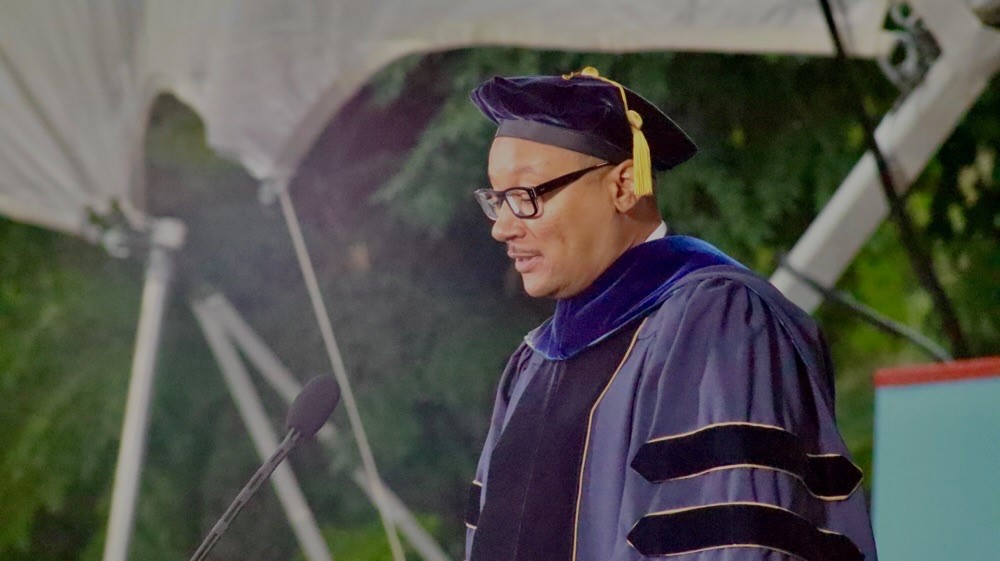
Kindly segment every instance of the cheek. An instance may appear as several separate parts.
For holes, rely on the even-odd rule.
[[[547,262],[554,260],[558,261],[559,256],[564,250],[563,234],[562,230],[563,226],[559,221],[539,218],[526,226],[527,234],[526,238],[531,239],[536,247],[541,251]]]
[[[574,262],[585,260],[587,255],[604,235],[605,226],[612,220],[605,205],[595,197],[574,200],[572,205],[568,205],[561,209],[553,228],[559,230],[557,235],[564,251],[572,252]]]
[[[528,224],[529,235],[536,240],[545,257],[546,265],[551,272],[568,271],[577,267],[584,266],[594,245],[601,235],[599,225],[609,219],[593,206],[589,207],[583,205],[563,206],[546,207],[545,215]]]

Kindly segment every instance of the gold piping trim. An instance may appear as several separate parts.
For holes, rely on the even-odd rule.
[[[660,482],[689,479],[713,472],[730,469],[749,468],[764,469],[787,474],[800,481],[810,494],[818,499],[830,502],[845,500],[855,493],[862,483],[864,473],[858,465],[845,455],[833,453],[823,454],[812,454],[806,453],[806,456],[812,458],[841,457],[848,461],[862,476],[848,494],[840,496],[828,497],[816,494],[808,486],[802,477],[797,474],[770,466],[751,464],[737,464],[712,468],[694,474],[666,479]],[[794,433],[783,428],[771,425],[747,422],[724,422],[710,424],[694,430],[669,436],[660,437],[649,440],[646,444],[682,438],[693,435],[706,430],[721,426],[751,426],[776,430],[790,434],[798,438]]]
[[[678,477],[670,478],[660,481],[660,483],[670,481],[684,480],[693,478],[713,472],[734,469],[763,469],[786,474],[800,481],[809,494],[818,499],[829,502],[835,502],[845,500],[854,494],[854,493],[861,485],[861,480],[854,486],[848,494],[837,496],[825,496],[816,494],[811,490],[802,477],[789,471],[773,467],[753,464],[733,464],[735,465],[722,466],[711,468],[694,474]]]
[[[668,436],[658,437],[648,441],[647,443],[657,442],[681,438],[711,429],[716,427],[725,426],[751,426],[761,428],[773,429],[794,434],[785,429],[777,426],[750,422],[725,422],[713,423],[697,429],[686,432]]]
[[[647,316],[641,323],[633,335],[632,339],[621,360],[608,382],[592,406],[588,418],[587,430],[578,481],[578,489],[575,510],[574,521],[573,548],[572,561],[576,561],[578,540],[580,506],[582,495],[583,478],[586,467],[586,463],[592,426],[593,416],[598,406],[614,381],[625,363],[630,356],[639,335],[648,319]]]
[[[758,544],[728,544],[703,548],[674,553],[654,555],[650,557],[674,557],[680,555],[685,555],[695,553],[699,553],[714,550],[730,548],[754,548],[774,551],[802,561],[815,561],[800,556],[788,551],[778,548],[766,546]],[[628,545],[637,550],[631,542],[627,541]]]
[[[745,506],[759,506],[787,512],[808,522],[808,520],[794,512],[779,506],[767,503],[763,503],[752,501],[733,501],[729,502],[712,503],[703,505],[677,508],[654,512],[646,515],[643,518],[650,516],[658,516],[690,511],[720,506],[742,505]]]
[[[822,533],[846,537],[842,534],[819,527],[793,511],[771,504],[748,501],[737,501],[739,502],[719,503],[673,509],[657,512],[644,516],[631,527],[630,534],[642,519],[652,516],[659,516],[694,510],[702,509],[719,506],[738,505],[748,505],[764,507],[787,512],[811,525]],[[668,557],[734,547],[752,547],[776,551],[804,561],[813,561],[781,549],[757,544],[728,544],[662,555],[655,555],[655,557]],[[638,549],[628,538],[626,543],[634,549]]]

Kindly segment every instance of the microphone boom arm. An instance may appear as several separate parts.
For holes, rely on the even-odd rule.
[[[203,561],[233,520],[259,488],[271,475],[278,466],[289,454],[301,438],[301,433],[295,429],[291,429],[268,460],[256,472],[239,493],[212,529],[192,556],[189,561]]]

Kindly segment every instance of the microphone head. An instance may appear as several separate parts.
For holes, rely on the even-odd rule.
[[[329,376],[322,375],[314,378],[305,385],[290,407],[286,420],[286,425],[289,430],[296,430],[304,437],[311,437],[320,429],[330,416],[340,399],[340,389],[335,380]]]

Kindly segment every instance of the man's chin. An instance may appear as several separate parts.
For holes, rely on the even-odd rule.
[[[529,274],[527,275],[522,275],[522,280],[525,292],[531,297],[536,298],[551,298],[555,299],[564,298],[560,293],[560,287],[551,282],[546,282],[546,279],[532,278],[534,275]]]
[[[522,274],[522,279],[524,290],[530,297],[539,298],[549,297],[554,292],[553,288],[545,283],[543,279],[538,279],[535,275],[527,274]]]
[[[543,298],[549,296],[547,292],[539,290],[532,288],[527,285],[525,285],[524,289],[527,295],[534,298]]]

